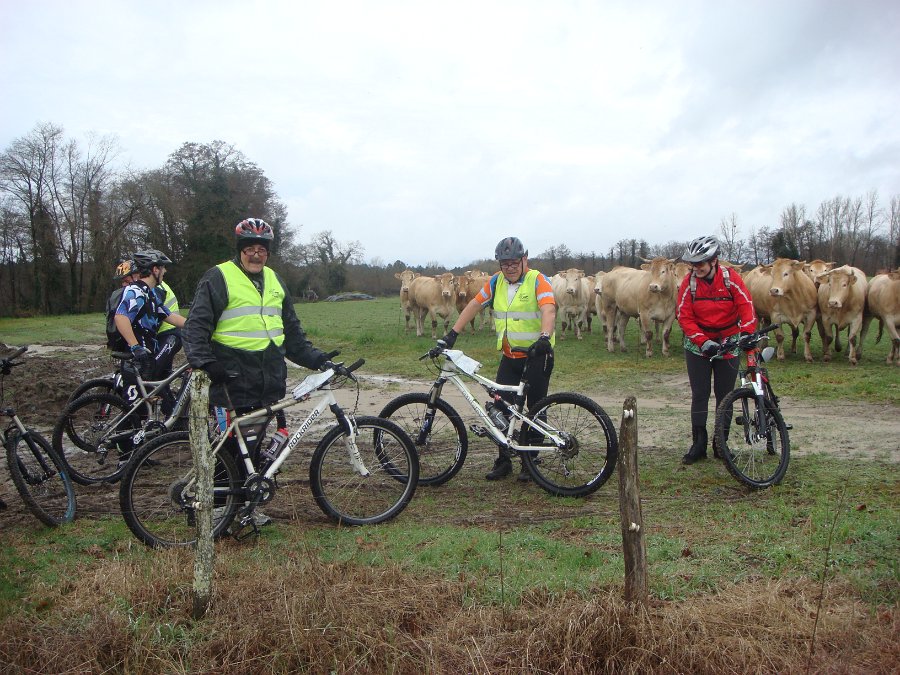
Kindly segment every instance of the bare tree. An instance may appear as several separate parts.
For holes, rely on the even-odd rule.
[[[723,218],[720,223],[719,229],[721,237],[722,249],[720,256],[725,259],[734,262],[742,262],[745,258],[746,243],[739,237],[740,229],[736,214],[732,212],[728,218]]]

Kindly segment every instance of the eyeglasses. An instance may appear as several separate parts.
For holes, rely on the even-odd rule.
[[[259,246],[249,247],[242,249],[242,253],[248,256],[254,255],[260,257],[266,257],[269,255],[269,251],[265,247]]]
[[[501,268],[506,269],[514,269],[521,263],[521,259],[513,259],[509,260],[500,260],[499,263]]]

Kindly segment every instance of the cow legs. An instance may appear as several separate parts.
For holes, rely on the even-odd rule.
[[[804,357],[807,363],[810,363],[814,361],[811,350],[811,337],[813,318],[804,324],[803,336],[804,344]]]
[[[424,316],[427,310],[419,308],[415,309],[416,329],[416,333],[417,337],[423,336],[424,332]]]
[[[644,355],[648,358],[652,357],[653,353],[653,333],[652,320],[647,316],[642,314],[638,316],[638,320],[641,332],[645,339],[646,350]]]
[[[777,360],[781,361],[785,361],[785,353],[783,344],[785,339],[783,331],[780,324],[779,324],[775,331],[776,335],[777,348],[776,349]]]
[[[825,326],[821,335],[823,346],[823,353],[822,360],[825,362],[830,362],[831,358],[831,344],[833,340],[833,326],[830,324]]]

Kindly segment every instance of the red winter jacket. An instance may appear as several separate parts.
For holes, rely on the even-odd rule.
[[[679,288],[677,300],[676,316],[684,334],[690,341],[700,348],[706,340],[714,340],[720,342],[725,338],[740,332],[752,332],[756,324],[756,318],[751,297],[740,275],[733,269],[729,269],[729,284],[725,283],[721,265],[717,263],[715,273],[711,281],[701,278],[696,278],[696,288],[693,297],[690,288],[690,282],[693,272],[686,275]]]

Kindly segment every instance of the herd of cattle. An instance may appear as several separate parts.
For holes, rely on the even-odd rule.
[[[859,268],[818,260],[810,262],[779,258],[770,264],[758,266],[741,275],[750,293],[760,324],[776,323],[777,356],[780,361],[785,357],[781,325],[789,324],[792,334],[791,352],[795,352],[798,338],[802,332],[805,360],[813,361],[810,343],[812,328],[815,324],[823,343],[823,361],[830,361],[832,341],[837,351],[841,350],[840,333],[847,328],[848,360],[855,365],[862,356],[862,344],[872,319],[879,319],[878,341],[886,328],[892,340],[892,347],[886,363],[900,363],[900,270],[877,275],[870,281]],[[677,260],[658,257],[643,263],[640,269],[620,267],[590,276],[573,267],[550,278],[558,308],[557,315],[562,325],[557,335],[562,340],[570,328],[578,339],[582,339],[582,330],[590,332],[593,317],[597,315],[606,336],[607,349],[612,353],[618,340],[620,350],[625,351],[625,329],[629,318],[637,318],[640,324],[640,338],[648,358],[653,355],[654,333],[660,341],[663,355],[669,356],[669,338],[675,318],[677,290],[691,266]],[[409,270],[394,275],[401,281],[400,299],[409,333],[411,317],[415,319],[417,337],[423,335],[426,314],[431,316],[432,338],[437,339],[438,316],[443,320],[445,333],[449,326],[452,313],[460,310],[478,293],[490,276],[479,270],[470,270],[461,275],[446,273],[435,276],[425,276]],[[491,323],[489,310],[482,313],[482,329]],[[722,261],[724,265],[740,271],[742,267]]]

